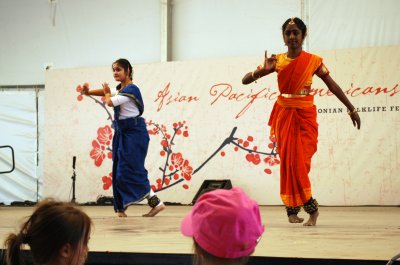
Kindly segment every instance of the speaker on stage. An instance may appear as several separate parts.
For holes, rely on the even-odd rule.
[[[113,205],[114,201],[113,197],[111,196],[105,196],[101,195],[99,196],[98,196],[96,201],[97,205],[107,206],[109,205]]]
[[[194,205],[198,198],[199,197],[206,192],[218,189],[230,189],[232,188],[232,184],[230,180],[229,179],[225,179],[223,180],[204,180],[201,186],[193,199],[191,204]]]
[[[12,206],[35,206],[36,204],[37,203],[32,201],[26,200],[24,201],[14,201],[9,204]]]

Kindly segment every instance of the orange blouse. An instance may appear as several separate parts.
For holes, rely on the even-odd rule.
[[[279,74],[281,70],[282,70],[294,60],[294,59],[287,57],[287,53],[282,53],[276,55],[277,60],[275,66],[275,71]],[[314,74],[318,75],[316,76],[322,77],[329,74],[329,71],[322,62],[322,58],[321,61],[321,62]],[[311,88],[312,80],[312,76],[310,76],[304,86],[309,88],[310,86]]]
[[[317,57],[320,61],[320,62],[317,68],[313,74],[312,74],[304,85],[304,89],[299,91],[297,91],[301,94],[303,94],[303,92],[308,92],[305,94],[308,94],[310,87],[311,89],[313,75],[316,74],[317,76],[321,78],[324,76],[328,75],[330,72],[327,68],[323,63],[321,58],[315,55],[313,56]],[[275,55],[277,59],[274,68],[278,75],[284,69],[295,59],[289,58],[287,57],[287,53],[283,53]],[[262,64],[257,67],[257,69],[260,69],[264,67],[264,64]]]

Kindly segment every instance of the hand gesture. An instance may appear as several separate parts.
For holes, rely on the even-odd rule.
[[[264,64],[264,69],[268,72],[273,72],[275,69],[275,67],[277,59],[275,54],[272,54],[272,56],[268,58],[267,51],[266,49],[265,53]]]
[[[109,94],[111,94],[110,88],[108,84],[109,83],[104,82],[102,85],[104,93],[104,95]]]
[[[354,127],[357,127],[357,129],[360,129],[361,123],[361,121],[357,111],[352,112],[350,113],[350,117],[353,123]]]
[[[89,84],[88,83],[84,83],[82,87],[82,93],[85,95],[89,95]]]

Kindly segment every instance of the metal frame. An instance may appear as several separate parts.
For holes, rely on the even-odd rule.
[[[5,145],[4,146],[0,146],[0,148],[9,148],[11,149],[12,157],[12,169],[9,171],[0,171],[0,174],[11,173],[13,170],[14,172],[15,167],[15,163],[14,150],[12,147],[13,146]]]

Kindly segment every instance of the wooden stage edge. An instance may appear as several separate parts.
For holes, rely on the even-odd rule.
[[[365,264],[383,264],[391,258],[400,252],[400,207],[320,207],[320,216],[316,227],[304,227],[300,224],[288,224],[283,206],[260,206],[262,218],[265,228],[265,233],[250,260],[249,264]],[[90,251],[88,264],[191,264],[192,239],[182,236],[179,229],[181,221],[185,214],[190,211],[191,206],[169,206],[155,218],[145,218],[140,215],[148,211],[148,207],[144,205],[133,205],[127,210],[128,218],[117,218],[111,206],[80,206],[92,219],[94,224],[89,245]],[[23,219],[32,213],[33,207],[20,207],[2,206],[0,210],[0,235],[1,245],[8,233],[17,231]],[[300,212],[300,216],[307,217],[304,212]]]

